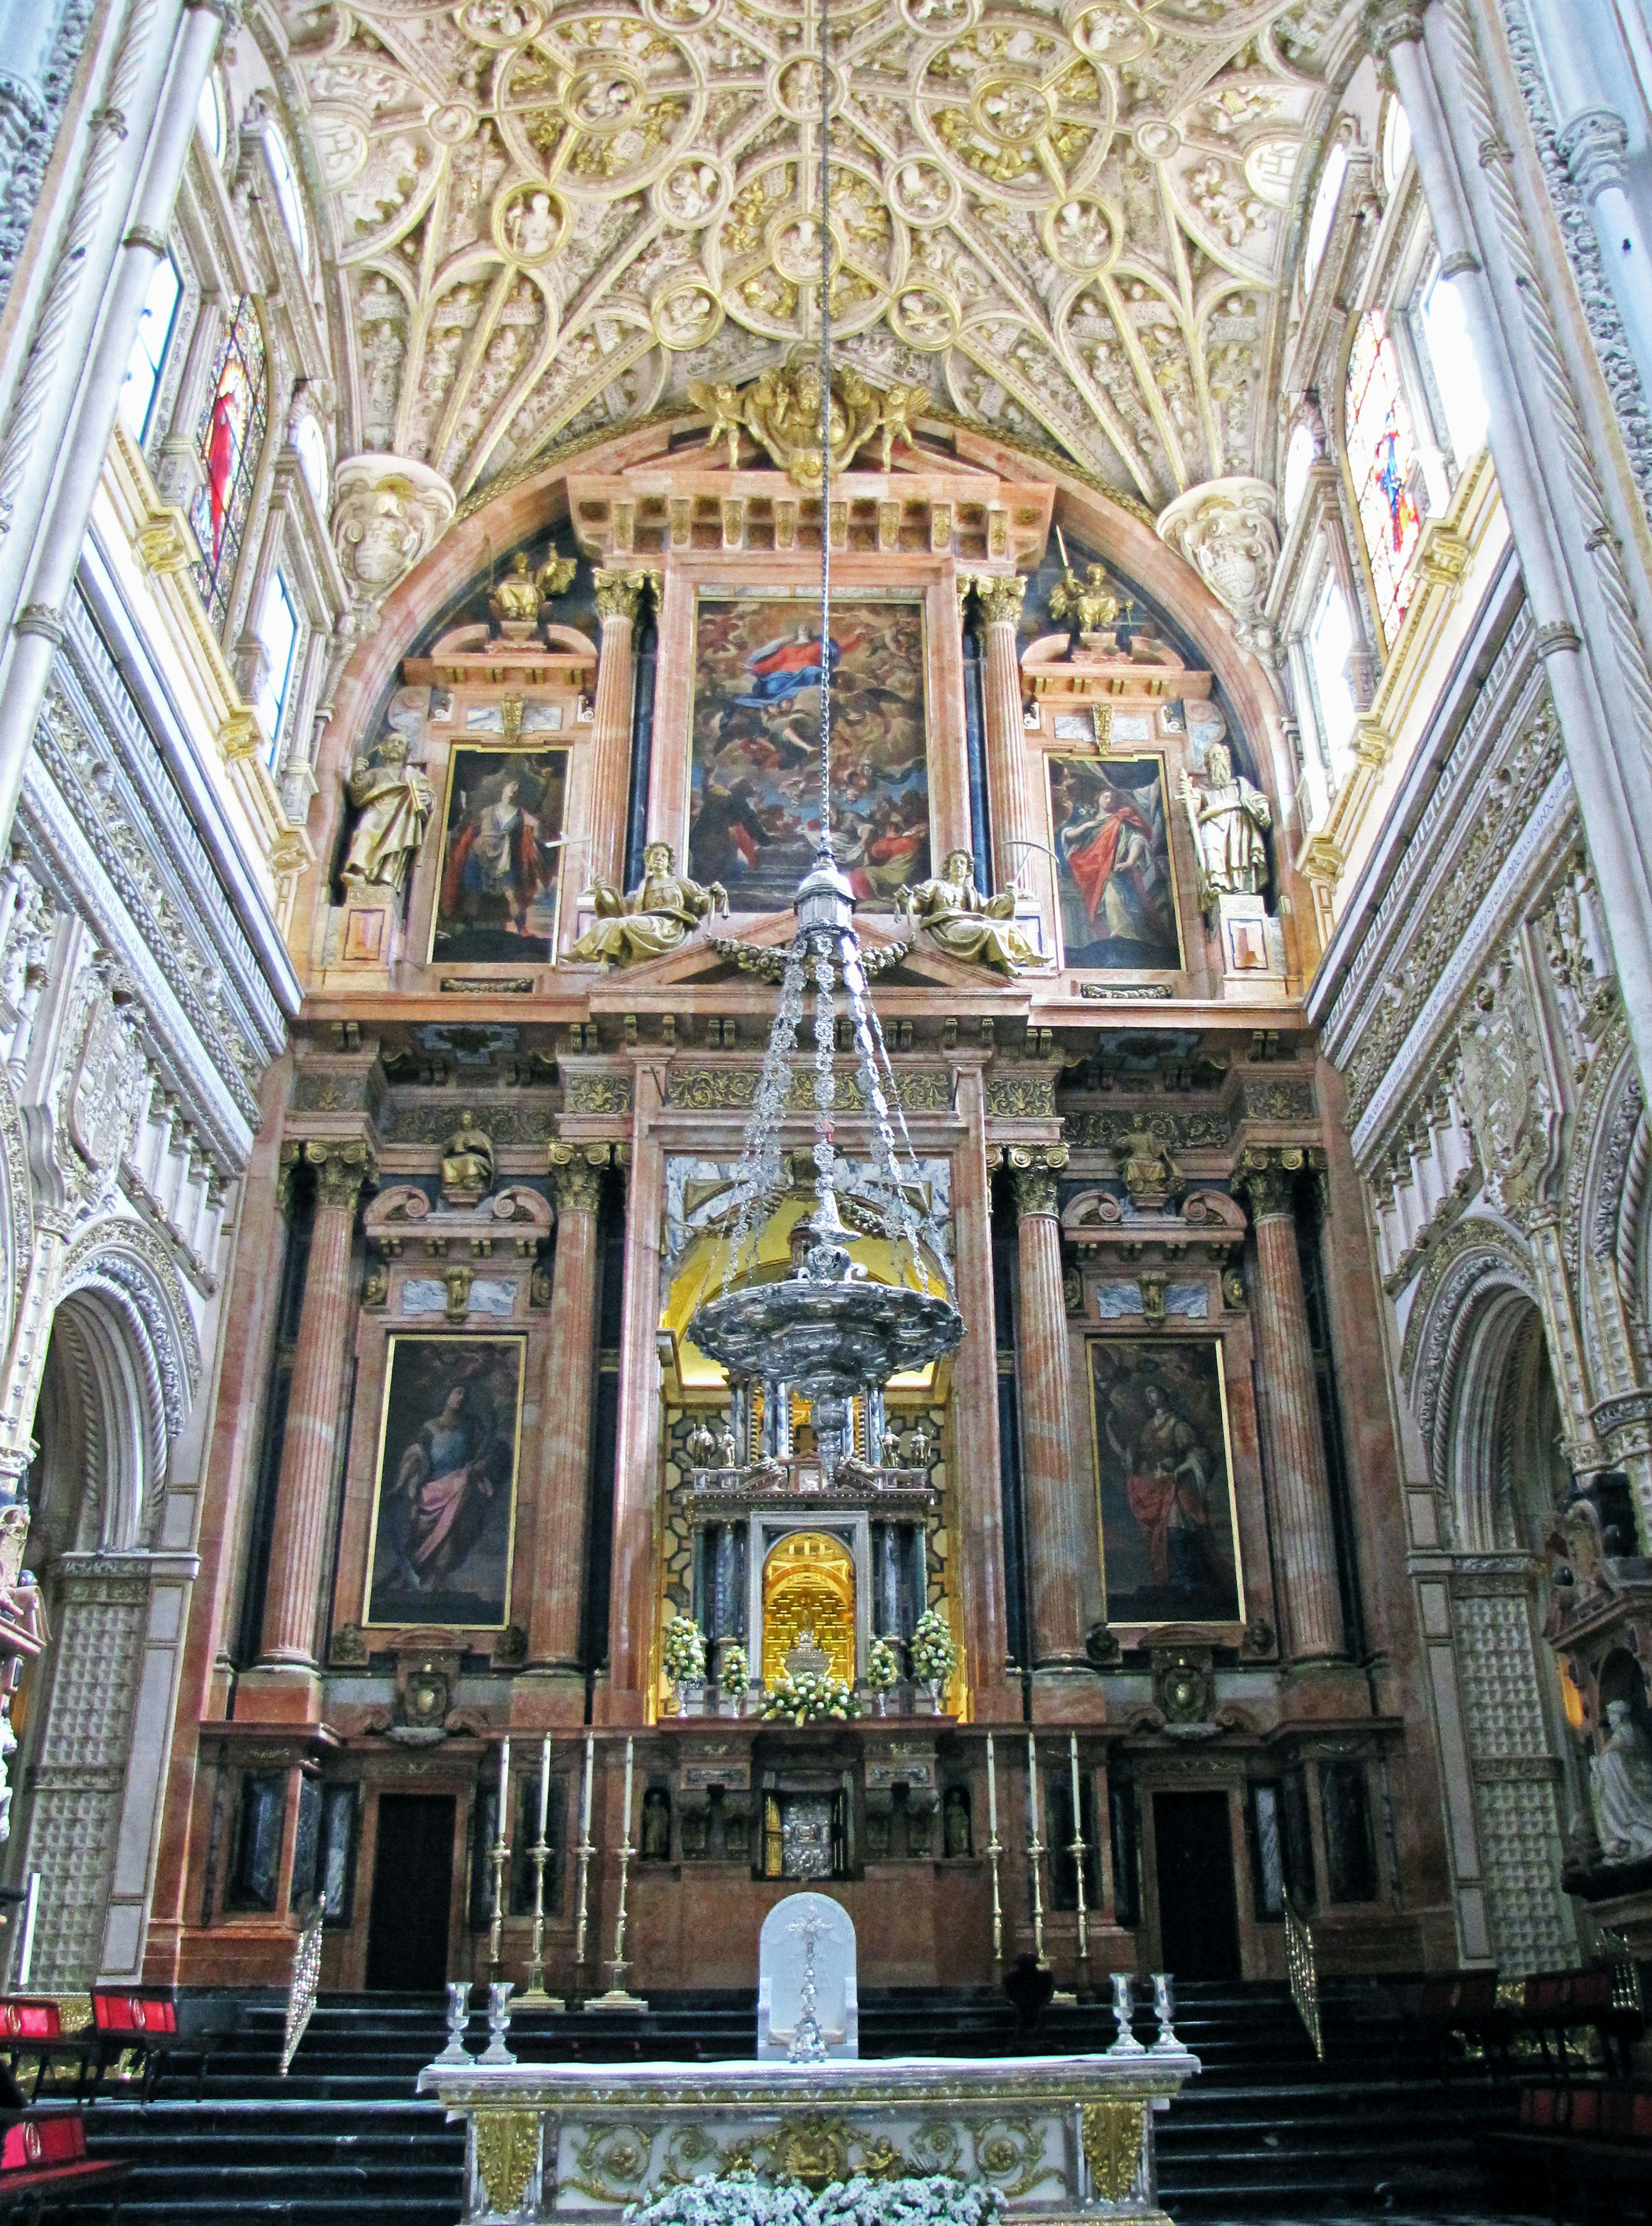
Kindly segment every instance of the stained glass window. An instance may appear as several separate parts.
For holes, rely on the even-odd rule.
[[[195,583],[213,626],[221,628],[226,618],[264,443],[266,419],[266,372],[263,337],[253,301],[245,295],[238,299],[220,346],[196,436],[205,472],[205,484],[192,502],[191,518],[203,560],[193,569]]]
[[[1421,518],[1409,484],[1418,453],[1411,414],[1401,388],[1398,357],[1381,311],[1372,309],[1360,318],[1350,357],[1346,391],[1346,445],[1360,521],[1374,579],[1378,617],[1386,643],[1392,643],[1403,620],[1412,592],[1410,564],[1421,529]]]

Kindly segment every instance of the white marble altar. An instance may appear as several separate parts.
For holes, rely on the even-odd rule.
[[[854,1924],[842,1905],[824,1894],[805,1892],[787,1896],[767,1912],[759,1934],[757,2054],[759,2060],[858,2057],[857,1950]],[[818,2047],[809,2047],[804,1994],[806,1978],[812,1973],[812,2019],[818,2031]]]
[[[1157,2200],[1153,2120],[1199,2067],[1195,2057],[1174,2045],[1132,2056],[851,2060],[487,2066],[432,2064],[418,2083],[467,2123],[465,2226],[617,2226],[626,2207],[683,2181],[748,2168],[763,2178],[819,2187],[862,2173],[882,2179],[942,2172],[1000,2190],[1012,2226],[1097,2226],[1101,2221],[1169,2226]]]

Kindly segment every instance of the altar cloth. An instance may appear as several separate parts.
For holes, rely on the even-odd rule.
[[[820,2186],[863,2172],[875,2179],[944,2173],[1001,2191],[1012,2226],[1097,2226],[1102,2220],[1164,2226],[1155,2182],[1153,2116],[1200,2068],[1194,2055],[1181,2049],[1125,2055],[835,2059],[812,2064],[739,2058],[705,2063],[431,2064],[418,2084],[467,2123],[465,2226],[542,2220],[556,2226],[616,2226],[624,2208],[683,2182],[748,2169],[762,2179]]]

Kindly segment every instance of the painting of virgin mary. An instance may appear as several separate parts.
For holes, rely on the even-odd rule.
[[[403,1336],[391,1339],[365,1623],[501,1628],[507,1620],[522,1376],[522,1342],[515,1338]]]

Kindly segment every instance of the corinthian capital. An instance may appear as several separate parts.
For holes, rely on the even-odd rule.
[[[603,1174],[611,1152],[608,1144],[579,1145],[556,1140],[549,1145],[549,1169],[559,1213],[598,1212]]]
[[[1058,1213],[1058,1173],[1067,1164],[1070,1154],[1064,1143],[1045,1147],[1010,1147],[1007,1155],[1013,1182],[1016,1211],[1019,1220],[1038,1218],[1056,1218]]]
[[[593,571],[593,583],[598,614],[602,620],[621,617],[633,623],[645,595],[651,590],[658,595],[660,575],[645,569],[627,569],[621,568],[599,568]]]
[[[361,1191],[377,1181],[376,1154],[365,1137],[289,1139],[281,1148],[281,1200],[283,1211],[289,1207],[293,1177],[300,1162],[308,1166],[315,1174],[317,1210],[346,1211],[353,1215]]]
[[[988,625],[998,623],[1019,624],[1027,582],[1025,578],[1013,575],[975,576],[973,583],[982,621]]]
[[[1370,0],[1364,15],[1363,28],[1366,46],[1379,65],[1385,65],[1395,45],[1421,42],[1426,0]]]
[[[1247,1147],[1234,1173],[1234,1189],[1249,1195],[1253,1221],[1293,1213],[1295,1177],[1310,1165],[1324,1169],[1324,1154],[1309,1147],[1287,1146],[1277,1148]]]

